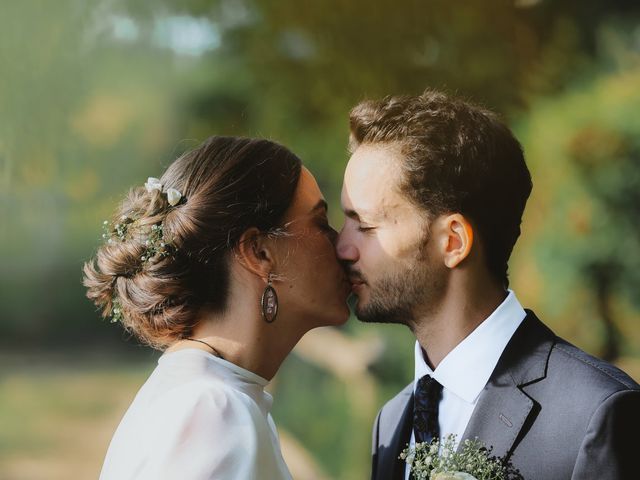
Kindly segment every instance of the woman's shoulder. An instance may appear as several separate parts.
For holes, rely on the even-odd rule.
[[[216,411],[225,411],[231,402],[238,401],[238,394],[219,377],[205,372],[184,372],[168,371],[160,366],[154,372],[154,378],[142,388],[148,387],[147,404],[149,408],[165,408],[174,406],[183,410],[189,406],[200,405],[209,405]]]
[[[235,388],[230,381],[215,370],[184,368],[187,364],[176,356],[169,361],[162,360],[141,391],[121,425],[112,445],[106,468],[111,469],[121,465],[140,465],[145,473],[141,478],[180,478],[184,472],[199,473],[192,478],[223,478],[230,473],[227,468],[232,467],[234,472],[247,471],[240,478],[256,478],[257,472],[265,466],[270,470],[287,472],[279,459],[278,448],[272,445],[274,437],[268,420],[250,397]],[[213,476],[202,476],[203,472],[216,472]],[[104,478],[119,478],[113,475]]]
[[[237,472],[247,470],[247,474],[237,478],[257,478],[265,455],[263,450],[269,438],[266,422],[232,390],[225,387],[221,382],[208,379],[192,379],[165,391],[145,407],[141,404],[122,425],[114,438],[104,467],[105,479],[126,478],[118,474],[122,471],[139,471],[139,478],[224,478]],[[268,458],[267,464],[278,463]]]
[[[256,409],[241,395],[223,381],[215,376],[203,374],[186,376],[188,378],[175,378],[172,372],[164,372],[161,368],[155,370],[145,385],[141,389],[126,413],[118,429],[117,437],[142,439],[147,446],[153,445],[153,450],[172,450],[174,444],[190,440],[210,445],[220,439],[226,437],[234,425],[241,424],[251,427],[245,433],[250,437],[258,435],[258,431],[263,420]]]
[[[257,407],[256,403],[261,400],[260,395],[249,392],[254,395],[248,395],[244,384],[240,384],[231,377],[209,356],[200,351],[184,350],[161,356],[158,366],[141,391],[147,399],[146,403],[151,412],[158,410],[180,411],[186,414],[192,409],[197,409],[200,415],[208,413],[213,416],[227,417],[232,414],[242,414]]]

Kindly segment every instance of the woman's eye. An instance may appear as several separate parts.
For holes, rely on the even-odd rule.
[[[375,227],[365,226],[359,225],[358,227],[358,231],[362,232],[366,232],[371,231],[375,229]]]
[[[334,230],[330,225],[326,219],[319,221],[319,228],[325,231],[333,232]]]

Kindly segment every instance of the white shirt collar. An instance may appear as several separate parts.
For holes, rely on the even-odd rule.
[[[425,362],[420,344],[416,341],[415,348],[415,369],[414,390],[419,379],[426,374],[431,375],[445,388],[468,403],[474,403],[488,381],[505,347],[526,315],[525,311],[517,299],[514,292],[509,290],[507,296],[494,312],[454,348],[440,363],[434,371]]]

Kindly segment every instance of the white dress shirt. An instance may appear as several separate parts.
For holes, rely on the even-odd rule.
[[[438,420],[441,439],[450,434],[455,434],[459,443],[465,431],[481,393],[489,379],[505,347],[525,317],[526,313],[513,292],[509,290],[508,295],[498,308],[450,352],[439,364],[434,371],[425,362],[420,344],[416,341],[415,348],[415,364],[414,393],[419,379],[423,376],[429,374],[443,386],[443,392],[439,407],[439,416]],[[412,448],[415,444],[415,437],[412,429],[410,444]],[[409,478],[409,469],[405,467],[405,479]]]
[[[121,422],[110,444],[100,476],[100,480],[148,480],[171,479],[200,480],[219,479],[252,480],[260,478],[279,480],[290,480],[291,476],[281,454],[277,432],[269,411],[272,405],[272,397],[264,391],[267,381],[255,374],[202,350],[186,349],[163,354],[156,368],[138,393]]]

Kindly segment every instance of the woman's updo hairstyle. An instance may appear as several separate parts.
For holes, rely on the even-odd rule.
[[[122,235],[111,238],[99,248],[94,259],[84,265],[84,285],[88,288],[87,295],[98,307],[105,318],[116,317],[145,344],[161,349],[178,339],[190,336],[199,310],[204,306],[220,312],[226,307],[229,282],[229,255],[247,229],[254,227],[267,234],[278,234],[281,230],[283,216],[292,202],[301,171],[300,159],[283,146],[267,140],[230,137],[211,137],[195,149],[183,155],[172,163],[161,178],[162,189],[147,190],[144,186],[132,188],[114,216],[112,224],[126,228]],[[183,194],[181,200],[174,207],[168,203],[166,191],[172,188]],[[149,244],[156,245],[153,235],[160,232],[159,244],[166,248],[161,251],[150,251]]]

